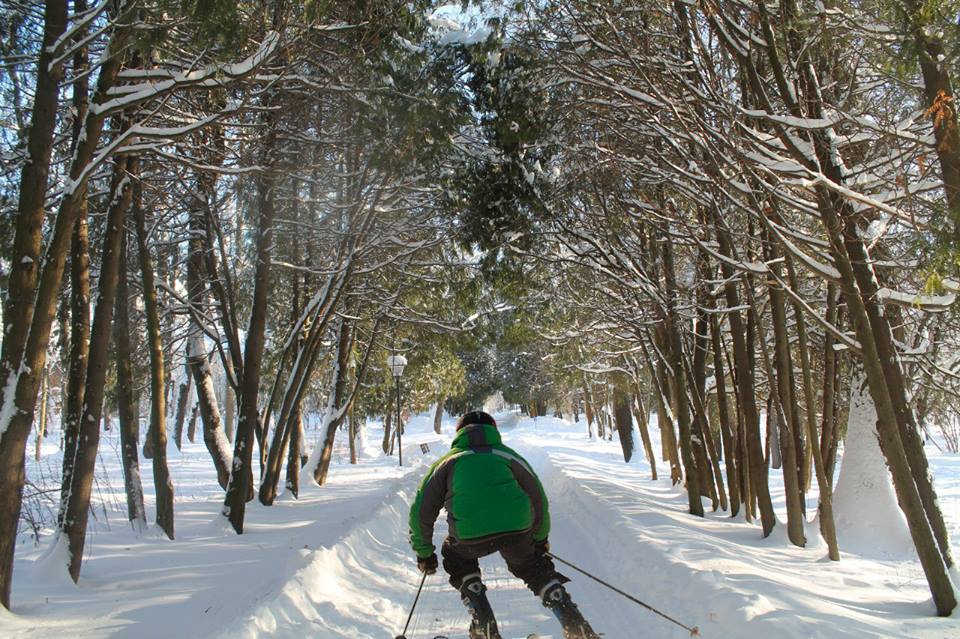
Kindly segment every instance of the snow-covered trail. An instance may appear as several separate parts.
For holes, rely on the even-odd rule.
[[[216,517],[220,499],[209,462],[201,447],[172,464],[180,494],[176,543],[149,534],[139,539],[120,525],[94,535],[79,586],[69,582],[56,562],[40,559],[43,549],[18,555],[12,615],[0,612],[0,636],[33,639],[40,637],[237,637],[389,639],[400,633],[419,580],[406,534],[409,503],[429,463],[447,449],[453,428],[448,420],[443,436],[433,434],[427,418],[418,418],[404,436],[405,469],[396,468],[396,459],[369,451],[358,467],[338,461],[327,487],[305,487],[299,502],[283,498],[270,509],[252,503],[243,537],[226,530]],[[624,465],[617,441],[587,441],[583,425],[542,418],[502,424],[503,440],[530,460],[545,484],[552,510],[552,552],[589,570],[713,639],[877,637],[953,638],[960,636],[960,618],[937,619],[919,565],[908,557],[876,561],[846,552],[840,564],[828,562],[813,524],[807,533],[812,547],[801,549],[788,545],[782,524],[764,541],[758,525],[712,513],[701,520],[686,514],[686,495],[666,478],[653,482],[642,454]],[[573,579],[568,588],[585,614],[607,639],[683,638],[687,632],[564,567],[560,569]],[[560,639],[559,625],[496,555],[480,561],[504,638],[526,637],[529,633]],[[464,639],[469,617],[441,571],[428,579],[408,639],[429,639],[438,634]],[[950,473],[941,495],[957,543],[960,472]],[[960,471],[958,460],[944,457],[940,467]],[[446,530],[442,514],[434,540],[439,544]]]
[[[801,550],[787,543],[784,525],[764,541],[757,526],[716,513],[697,521],[686,513],[686,495],[667,481],[651,482],[646,461],[625,465],[616,442],[587,442],[581,429],[554,419],[526,420],[517,428],[503,428],[504,441],[531,461],[546,486],[552,509],[552,552],[592,571],[687,625],[698,626],[703,637],[718,638],[960,637],[960,623],[955,619],[936,619],[918,566],[909,561],[881,563],[846,555],[840,565],[826,561],[826,549],[816,544]],[[317,637],[388,637],[400,631],[418,582],[405,536],[407,509],[424,469],[408,474],[397,494],[335,547],[324,551],[289,583],[276,600],[264,602],[246,622],[223,635],[303,637],[308,618]],[[618,639],[650,638],[677,639],[689,636],[686,631],[561,566],[573,580],[567,587],[585,614],[606,637]],[[526,637],[529,633],[559,639],[559,627],[551,615],[507,568],[497,554],[480,561],[503,637]],[[441,571],[428,579],[407,637],[429,639],[436,635],[463,637],[470,619]],[[445,532],[442,514],[434,540],[439,543]],[[811,541],[819,539],[812,524],[808,532]]]

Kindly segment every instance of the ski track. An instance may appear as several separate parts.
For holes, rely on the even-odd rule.
[[[116,531],[94,540],[78,587],[64,577],[62,554],[18,560],[14,591],[14,615],[0,612],[0,636],[28,639],[58,635],[83,638],[118,637],[318,638],[389,639],[400,633],[420,580],[406,534],[409,504],[428,465],[448,448],[450,422],[445,437],[426,429],[404,436],[404,456],[410,467],[397,469],[394,458],[368,459],[358,466],[337,465],[326,488],[304,487],[298,503],[284,496],[271,508],[250,504],[244,536],[233,535],[216,516],[220,501],[216,491],[197,500],[177,503],[178,541],[172,544],[151,531],[142,537]],[[640,449],[632,464],[624,464],[617,442],[587,441],[580,426],[542,419],[501,422],[505,443],[527,458],[541,477],[551,502],[551,550],[688,625],[696,625],[707,639],[902,637],[925,639],[960,637],[958,619],[937,619],[915,561],[876,562],[845,553],[841,564],[829,564],[813,523],[808,528],[809,548],[789,546],[782,523],[765,541],[757,524],[711,512],[701,521],[688,515],[685,492],[665,479],[653,483]],[[690,634],[564,566],[557,567],[573,580],[567,587],[585,615],[606,639],[680,639]],[[504,637],[560,639],[559,625],[531,592],[508,572],[499,554],[480,560],[484,579]],[[469,616],[441,569],[427,581],[406,637],[465,639]],[[442,512],[434,539],[438,546],[447,530]],[[420,443],[429,443],[431,452],[421,456]]]

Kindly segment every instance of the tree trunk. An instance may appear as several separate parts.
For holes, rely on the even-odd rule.
[[[672,403],[670,399],[671,391],[663,363],[659,361],[655,370],[651,367],[651,374],[657,402],[658,424],[661,434],[662,459],[670,464],[671,472],[671,480],[673,484],[679,483],[683,477],[678,451],[673,412],[671,408]]]
[[[679,433],[679,445],[687,489],[689,512],[702,518],[704,513],[700,495],[700,473],[692,449],[692,437],[689,408],[686,401],[687,395],[685,376],[683,369],[684,347],[679,325],[677,290],[672,250],[669,241],[664,241],[661,255],[666,286],[666,297],[667,301],[666,324],[668,350],[672,372],[672,379],[676,402],[676,410]]]
[[[437,435],[442,433],[442,418],[444,409],[445,399],[442,397],[438,397],[434,417],[434,431]]]
[[[60,509],[57,520],[58,529],[62,529],[63,516],[77,452],[77,439],[80,435],[80,414],[83,410],[83,394],[86,387],[87,363],[90,345],[90,232],[87,221],[88,209],[87,198],[85,194],[78,204],[78,216],[70,242],[70,357],[67,376],[67,399],[62,422],[63,442],[63,467],[60,477]],[[90,82],[83,72],[88,66],[87,47],[79,47],[73,57],[73,64],[79,77],[73,87],[72,105],[74,113],[70,151],[75,152],[80,142],[90,89]],[[74,1],[74,12],[86,10],[86,0]]]
[[[390,450],[391,433],[391,429],[393,410],[391,406],[388,406],[383,422],[384,428],[384,434],[382,444],[382,449],[384,454],[388,454]],[[388,400],[388,405],[391,404]]]
[[[184,382],[179,385],[177,408],[175,418],[175,425],[174,432],[175,444],[178,450],[181,450],[182,446],[183,427],[186,419],[186,411],[188,403],[191,384],[189,374]]]
[[[86,210],[83,210],[73,231],[71,245],[70,347],[67,383],[67,393],[62,424],[64,447],[61,480],[61,501],[57,527],[62,527],[62,520],[73,472],[83,404],[89,352],[90,320],[90,283],[88,226]]]
[[[795,445],[793,411],[795,404],[791,373],[793,364],[790,352],[784,293],[775,280],[767,283],[771,307],[775,349],[772,365],[767,354],[766,346],[761,339],[761,349],[771,388],[776,388],[776,396],[771,398],[771,405],[768,419],[776,412],[780,434],[779,441],[782,460],[787,517],[788,537],[794,545],[802,547],[806,545],[804,525],[802,483],[799,474],[799,460]],[[767,242],[767,262],[774,278],[780,279],[780,255],[774,246]]]
[[[81,567],[99,442],[105,383],[108,364],[108,353],[120,266],[121,243],[131,199],[131,175],[137,176],[138,159],[119,156],[116,161],[109,209],[104,233],[97,301],[91,330],[86,387],[75,460],[62,528],[69,541],[69,571],[74,583],[78,581]]]
[[[131,362],[132,355],[129,334],[129,294],[127,280],[127,236],[125,231],[120,244],[120,261],[114,318],[114,336],[117,376],[117,397],[121,444],[121,456],[123,468],[125,493],[128,511],[128,518],[140,531],[146,526],[146,519],[138,456],[139,434],[139,416],[133,397],[133,380]]]
[[[286,489],[297,499],[299,495],[299,491],[302,453],[302,444],[304,437],[304,427],[302,411],[298,403],[293,419],[294,427],[290,437],[287,466],[286,485]]]
[[[195,403],[193,406],[187,432],[188,439],[191,443],[195,443],[196,428],[198,420],[199,408],[199,404]]]
[[[808,448],[811,454],[820,496],[818,509],[821,534],[827,543],[829,558],[834,561],[839,561],[840,557],[833,511],[832,483],[827,476],[822,452],[817,436],[815,420],[816,409],[810,360],[810,353],[803,311],[798,302],[793,301],[793,312],[796,324],[800,357],[805,409],[805,420]],[[798,289],[798,282],[791,257],[787,256],[786,262],[792,288]]]
[[[951,64],[939,31],[940,25],[932,22],[927,16],[937,16],[936,12],[928,11],[925,4],[919,0],[907,0],[904,4],[904,10],[913,37],[924,84],[924,92],[927,102],[927,115],[931,118],[936,151],[940,164],[949,218],[953,226],[952,240],[955,251],[960,245],[960,132],[958,128],[957,109],[949,72]]]
[[[150,355],[151,375],[151,412],[149,433],[153,446],[153,473],[157,505],[156,522],[170,539],[174,538],[173,486],[169,476],[166,452],[167,442],[165,412],[165,371],[158,303],[154,279],[153,263],[149,251],[142,202],[141,186],[138,182],[134,188],[133,212],[135,221],[141,272],[142,290],[147,326],[147,337]]]
[[[744,423],[743,435],[747,453],[747,465],[744,469],[750,485],[748,512],[752,512],[752,503],[755,498],[760,514],[764,538],[771,533],[776,523],[768,482],[768,472],[762,449],[758,410],[756,404],[752,357],[749,349],[753,345],[750,321],[745,329],[740,310],[729,310],[728,315],[733,346],[735,367],[735,384],[739,410]],[[726,282],[724,289],[728,309],[739,309],[741,305],[736,283],[737,279],[732,266],[722,261],[721,266],[723,277]],[[718,212],[714,211],[714,219],[721,255],[733,258],[733,246]]]
[[[225,422],[224,427],[225,435],[228,442],[232,443],[234,439],[235,407],[235,394],[233,390],[228,384],[225,389],[224,393],[226,406]]]
[[[39,275],[46,193],[51,159],[54,133],[57,120],[59,85],[63,75],[63,64],[53,65],[54,45],[65,29],[67,22],[67,0],[51,0],[45,3],[43,41],[39,54],[33,106],[27,142],[28,161],[24,163],[21,174],[10,272],[8,278],[8,289],[3,311],[3,353],[0,373],[5,381],[12,375],[18,374],[19,365],[24,353],[34,307],[34,293]]]
[[[254,438],[259,422],[258,400],[265,336],[268,297],[271,287],[270,277],[275,211],[275,193],[277,182],[275,151],[276,131],[272,125],[275,114],[266,115],[269,139],[265,142],[264,165],[270,167],[258,177],[258,208],[260,216],[257,243],[257,257],[254,281],[254,293],[244,352],[243,373],[239,397],[240,413],[235,438],[233,463],[224,503],[223,514],[228,518],[237,534],[242,534],[246,502],[253,495],[252,476],[252,457]],[[273,96],[267,98],[268,105],[273,102]]]
[[[705,401],[705,357],[700,372],[691,374],[691,386],[696,385],[691,395],[695,418],[696,436],[702,439],[702,443],[698,446],[697,463],[707,477],[706,494],[712,499],[712,507],[715,512],[718,507],[724,511],[728,510],[728,502],[719,461],[720,457],[715,443],[708,419]],[[702,330],[706,337],[706,326],[704,325],[696,329],[698,333]],[[704,494],[702,485],[700,494]]]
[[[739,459],[740,455],[739,446],[739,439],[731,421],[727,396],[725,366],[721,341],[720,324],[716,313],[710,313],[710,331],[717,396],[717,410],[723,444],[725,451],[725,462],[730,504],[731,517],[735,517],[738,513],[742,497],[740,490],[741,480]]]
[[[692,426],[693,438],[692,444],[701,479],[701,494],[709,495],[712,502],[712,510],[716,511],[718,506],[727,511],[727,502],[717,450],[712,435],[707,408],[706,387],[706,364],[709,351],[709,331],[707,327],[706,307],[709,302],[706,282],[710,276],[707,267],[707,254],[702,250],[697,252],[695,265],[698,284],[695,290],[697,308],[692,337],[692,355],[689,361],[684,360],[683,370],[687,374],[689,383],[689,395],[692,400],[693,416]],[[706,225],[706,211],[701,207],[698,213],[702,223]]]
[[[333,446],[337,430],[345,418],[344,412],[347,393],[346,393],[354,336],[353,326],[343,319],[339,332],[336,359],[336,367],[333,377],[331,391],[330,415],[326,428],[322,451],[317,465],[314,471],[314,478],[319,486],[323,486],[326,482],[332,455]],[[403,427],[398,422],[398,431]]]
[[[642,393],[638,384],[636,384],[635,405],[636,412],[635,415],[647,459],[651,469],[651,478],[654,482],[658,479],[655,456],[650,438],[648,425],[649,413],[642,398]]]
[[[634,448],[633,427],[633,417],[630,404],[630,397],[626,392],[618,388],[614,388],[613,405],[614,417],[625,462],[629,463],[633,455]]]
[[[358,463],[356,439],[357,433],[357,419],[354,412],[350,411],[348,418],[348,431],[350,460],[350,464],[354,465]]]
[[[192,311],[193,324],[188,341],[187,368],[195,383],[199,411],[202,422],[204,443],[212,459],[220,486],[226,490],[232,459],[229,443],[221,423],[221,416],[208,357],[205,348],[199,319],[204,313],[206,298],[203,278],[205,242],[206,231],[203,210],[207,203],[194,200],[191,204],[189,226],[191,230],[187,263],[187,294]],[[208,198],[215,185],[204,173],[197,177],[199,193]],[[195,440],[191,434],[190,441]],[[192,419],[191,426],[196,424]]]
[[[42,441],[46,434],[49,394],[49,373],[45,370],[43,373],[41,383],[41,397],[40,401],[41,409],[40,418],[36,426],[35,461],[39,462],[41,457]]]
[[[226,489],[229,478],[229,471],[232,461],[231,452],[225,432],[220,423],[220,413],[208,358],[201,350],[202,342],[198,336],[193,336],[194,343],[188,362],[193,375],[197,392],[197,404],[194,409],[194,417],[191,421],[191,432],[195,430],[197,409],[202,423],[204,444],[211,456],[217,475],[218,482],[222,488]],[[192,435],[189,440],[194,441]]]
[[[824,463],[826,478],[832,486],[834,477],[837,427],[836,412],[837,366],[837,356],[834,347],[835,341],[830,331],[824,331],[824,343],[823,366],[824,375],[822,395],[822,414],[821,423],[820,446],[825,458]],[[830,282],[827,289],[827,305],[825,315],[825,320],[829,325],[838,326],[838,305],[836,285]]]
[[[585,407],[585,413],[588,429],[588,436],[591,440],[593,437],[593,425],[595,417],[593,401],[591,396],[590,387],[585,373],[581,372],[581,377]]]

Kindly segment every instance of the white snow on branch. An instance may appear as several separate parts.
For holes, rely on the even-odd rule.
[[[942,312],[947,310],[956,302],[956,295],[953,293],[948,293],[941,295],[929,295],[917,293],[911,293],[893,290],[885,287],[877,290],[877,296],[880,300],[911,308],[917,308],[931,312]]]
[[[265,37],[257,51],[245,60],[236,63],[211,65],[188,72],[171,72],[166,80],[146,84],[132,92],[101,104],[91,104],[90,113],[101,114],[118,110],[140,103],[166,93],[176,88],[187,86],[216,87],[224,84],[223,77],[232,80],[246,75],[258,67],[274,53],[278,46],[280,39],[279,33],[271,31]],[[123,79],[134,79],[141,77],[136,70],[124,73]],[[156,78],[156,71],[152,74]]]

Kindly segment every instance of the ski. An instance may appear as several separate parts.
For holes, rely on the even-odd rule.
[[[532,633],[524,637],[519,637],[511,638],[505,637],[502,639],[540,639],[544,636],[536,633]],[[431,639],[453,639],[446,635],[436,635]],[[604,637],[604,633],[597,633],[600,637]]]
[[[502,639],[540,639],[541,635],[535,633],[531,633],[525,637],[507,638]],[[432,638],[435,639],[452,639],[445,635],[437,635]]]

